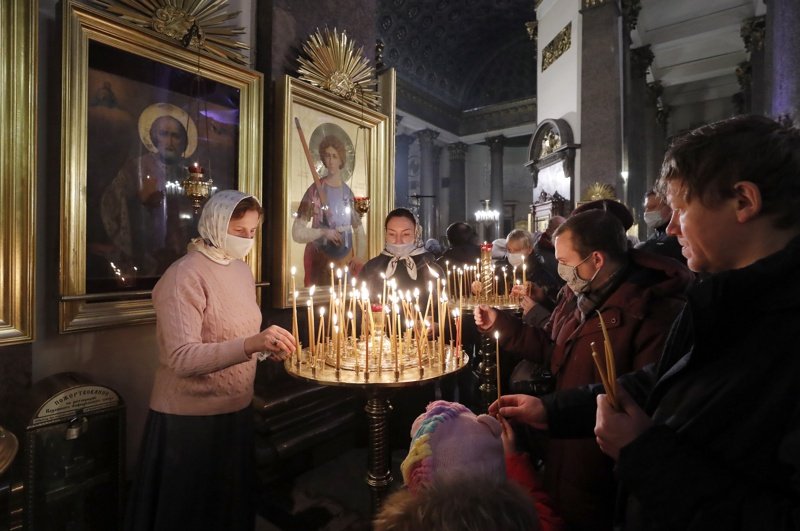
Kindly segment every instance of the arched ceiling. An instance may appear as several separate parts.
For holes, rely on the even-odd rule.
[[[384,41],[383,61],[386,66],[396,68],[399,80],[446,103],[454,109],[460,110],[534,96],[536,83],[536,63],[534,43],[528,39],[525,22],[535,20],[534,0],[380,0],[378,7],[378,35]]]

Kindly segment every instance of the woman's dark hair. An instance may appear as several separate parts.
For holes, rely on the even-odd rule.
[[[322,159],[324,151],[329,147],[335,148],[340,158],[340,169],[344,168],[347,158],[346,149],[344,144],[341,139],[333,135],[327,135],[322,140],[318,148],[320,159]]]
[[[241,200],[234,209],[231,215],[231,219],[240,219],[249,211],[258,211],[259,217],[263,217],[263,209],[257,200],[254,197],[250,196]]]
[[[619,262],[623,261],[626,255],[628,247],[628,241],[622,224],[616,215],[604,210],[595,209],[572,215],[554,231],[554,238],[562,234],[566,231],[570,231],[576,251],[583,257],[587,256],[594,251],[604,252],[611,260]]]
[[[415,227],[417,226],[417,220],[414,214],[409,210],[403,207],[399,207],[391,211],[387,216],[385,220],[384,227],[386,230],[389,220],[396,217],[403,217],[408,219],[412,222]]]
[[[761,195],[763,214],[773,216],[776,229],[800,226],[800,129],[758,115],[742,115],[700,127],[675,139],[665,155],[658,189],[662,192],[670,181],[677,181],[684,187],[686,201],[696,197],[702,204],[713,206],[725,199],[735,196],[734,184],[741,181],[749,181],[758,186]]]

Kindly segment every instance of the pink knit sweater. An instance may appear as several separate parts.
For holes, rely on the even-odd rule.
[[[157,317],[157,333],[159,348],[159,363],[150,400],[150,408],[163,413],[186,415],[211,415],[234,412],[246,408],[252,399],[256,360],[244,352],[244,338],[259,332],[262,319],[256,300],[254,280],[248,265],[237,259],[226,265],[215,263],[200,252],[191,251],[170,266],[155,286],[152,295]]]

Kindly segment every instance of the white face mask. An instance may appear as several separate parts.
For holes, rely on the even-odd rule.
[[[660,226],[664,223],[660,211],[654,211],[644,212],[644,220],[649,230],[653,230]]]
[[[588,291],[591,283],[600,271],[600,269],[596,270],[591,279],[582,279],[578,274],[577,267],[588,260],[592,256],[591,253],[575,266],[571,266],[562,263],[558,263],[557,268],[558,274],[566,283],[571,290],[577,295]]]
[[[521,253],[509,253],[507,257],[509,264],[513,267],[521,267],[525,260],[525,255]]]
[[[254,243],[254,238],[244,238],[228,234],[225,241],[225,250],[227,254],[236,259],[243,259],[250,251]]]
[[[415,242],[404,244],[396,244],[386,243],[385,247],[388,252],[395,256],[403,257],[408,255],[417,248],[417,243]]]

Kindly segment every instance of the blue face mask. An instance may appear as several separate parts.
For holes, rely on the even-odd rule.
[[[573,267],[562,263],[558,263],[557,270],[560,277],[565,281],[568,286],[576,295],[582,293],[589,291],[589,287],[591,283],[600,271],[600,268],[595,272],[591,279],[583,279],[578,275],[577,268],[591,257],[591,253]]]

